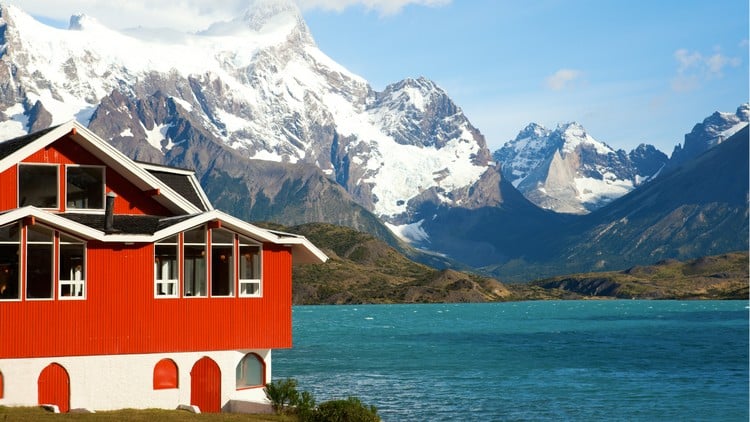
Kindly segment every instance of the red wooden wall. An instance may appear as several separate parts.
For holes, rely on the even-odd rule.
[[[118,196],[115,201],[114,213],[119,214],[145,214],[165,216],[173,215],[168,210],[123,177],[108,167],[105,174],[106,190],[115,192]],[[66,136],[54,142],[47,147],[31,155],[22,161],[26,163],[60,164],[59,177],[59,194],[61,206],[64,207],[65,190],[64,165],[69,164],[96,165],[103,165],[105,164]],[[17,167],[13,166],[0,175],[0,211],[17,208],[18,204],[17,195]],[[61,211],[66,211],[62,207]]]
[[[110,245],[92,241],[88,243],[88,265],[86,281],[87,298],[83,300],[0,301],[0,358],[9,358],[197,351],[266,348],[287,348],[292,346],[291,293],[291,254],[288,249],[275,245],[263,245],[263,298],[231,297],[173,298],[154,298],[153,245],[121,246],[113,251]]]
[[[289,248],[269,244],[263,245],[263,298],[220,297],[196,298],[154,298],[153,244],[126,245],[89,241],[87,245],[86,270],[86,300],[0,301],[0,358],[9,358],[195,351],[291,347],[291,254]],[[108,168],[106,172],[106,188],[118,194],[115,204],[115,214],[143,214],[169,216],[170,212],[123,177]],[[24,162],[103,165],[100,161],[66,136],[26,158]],[[0,174],[0,211],[17,208],[17,167],[12,167]],[[64,203],[64,169],[60,169],[60,202]]]

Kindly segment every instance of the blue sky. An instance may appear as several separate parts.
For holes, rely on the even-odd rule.
[[[694,125],[715,111],[733,112],[748,99],[748,0],[298,0],[306,21],[321,50],[353,72],[367,79],[377,91],[406,77],[425,76],[443,88],[485,136],[492,151],[500,147],[532,121],[553,128],[559,123],[578,121],[593,137],[614,147],[629,150],[641,142],[652,143],[668,155]],[[16,0],[11,2],[33,14],[66,22],[71,13],[86,12],[111,27],[165,25],[199,30],[214,20],[225,19],[242,12],[249,0],[130,0],[126,6],[88,0],[60,0],[51,5],[45,0]]]

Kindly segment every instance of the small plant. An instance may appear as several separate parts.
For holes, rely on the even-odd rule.
[[[368,406],[363,403],[356,397],[350,397],[345,400],[334,400],[322,403],[318,407],[312,414],[310,418],[305,420],[311,422],[379,422],[380,420],[375,406]]]
[[[334,400],[323,403],[316,407],[315,399],[312,394],[306,391],[299,393],[297,389],[297,380],[290,378],[282,380],[276,380],[266,385],[264,391],[274,410],[278,414],[296,414],[300,422],[379,422],[380,420],[375,406],[367,406],[355,397],[350,397],[345,400]]]
[[[286,413],[299,402],[299,394],[297,390],[297,381],[290,378],[282,380],[277,380],[267,384],[264,389],[264,393],[271,403],[273,408],[276,413]]]

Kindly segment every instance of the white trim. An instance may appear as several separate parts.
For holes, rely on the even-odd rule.
[[[329,259],[326,255],[303,236],[290,235],[282,237],[271,232],[248,223],[217,210],[197,214],[185,220],[157,232],[152,235],[132,235],[110,234],[64,218],[64,214],[56,214],[31,206],[19,208],[0,214],[0,226],[30,216],[34,217],[56,229],[72,234],[80,236],[88,240],[92,239],[104,242],[129,243],[153,243],[157,241],[214,220],[220,221],[223,227],[242,235],[249,237],[261,242],[267,242],[280,245],[287,245],[292,248],[293,259],[298,263],[322,263]]]

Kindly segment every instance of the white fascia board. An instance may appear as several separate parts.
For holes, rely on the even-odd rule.
[[[98,239],[102,237],[103,233],[88,226],[72,221],[57,214],[51,213],[32,206],[27,206],[19,208],[0,214],[0,226],[6,225],[28,217],[32,217],[39,222],[70,234],[73,234],[86,239]]]
[[[30,155],[36,152],[48,144],[66,135],[75,127],[74,122],[72,120],[58,126],[58,127],[54,129],[11,154],[7,156],[0,161],[0,174],[14,165],[21,162]]]
[[[303,236],[294,235],[282,236],[277,235],[270,231],[251,224],[218,210],[212,210],[180,222],[162,230],[154,234],[154,241],[171,236],[201,224],[216,220],[222,222],[222,227],[259,241],[282,245],[287,245],[292,249],[293,259],[296,263],[324,263],[328,258],[324,253]]]
[[[65,218],[64,214],[51,213],[32,206],[26,206],[0,214],[0,227],[27,217],[33,217],[41,223],[70,234],[89,240],[96,240],[108,243],[152,243],[202,224],[212,221],[220,221],[225,228],[259,241],[288,246],[292,249],[293,261],[300,264],[311,263],[323,263],[327,261],[328,257],[305,237],[291,234],[280,236],[217,210],[207,212],[199,214],[159,231],[152,235],[122,234],[108,234],[104,232]]]

